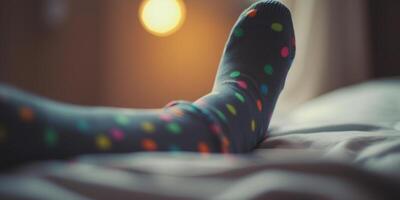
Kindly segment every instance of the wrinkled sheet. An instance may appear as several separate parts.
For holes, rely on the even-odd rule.
[[[338,90],[309,102],[286,116],[275,118],[268,132],[268,138],[251,154],[236,156],[213,155],[203,156],[193,153],[147,153],[104,155],[91,155],[83,156],[71,161],[52,161],[35,163],[1,173],[0,178],[0,199],[166,199],[339,199],[367,200],[372,199],[400,199],[400,80],[385,80],[367,83]]]

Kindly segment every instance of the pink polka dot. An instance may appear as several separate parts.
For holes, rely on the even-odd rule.
[[[286,46],[282,48],[280,52],[281,56],[281,57],[286,58],[289,56],[289,51],[288,46],[287,48]]]
[[[247,89],[247,87],[248,87],[246,82],[244,81],[237,81],[238,86],[243,89]]]
[[[173,118],[172,116],[168,114],[163,113],[160,115],[160,119],[163,121],[167,122],[171,122]]]
[[[111,130],[111,134],[114,139],[118,141],[122,140],[124,138],[124,134],[121,130],[114,128],[112,129]]]

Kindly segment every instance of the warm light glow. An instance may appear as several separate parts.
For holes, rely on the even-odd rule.
[[[145,28],[151,33],[158,36],[166,36],[171,34],[178,30],[182,24],[184,20],[185,16],[185,6],[182,0],[144,0],[140,8],[139,13],[140,20]]]

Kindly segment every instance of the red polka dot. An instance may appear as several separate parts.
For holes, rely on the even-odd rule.
[[[246,82],[244,81],[237,81],[238,86],[243,89],[247,89],[247,87],[248,87]]]
[[[255,17],[257,13],[257,10],[256,9],[252,9],[248,11],[247,14],[248,17]]]
[[[260,112],[262,111],[262,104],[261,100],[257,100],[256,105],[257,103],[257,107]]]
[[[157,145],[154,140],[149,139],[145,139],[143,140],[142,140],[141,144],[143,148],[144,149],[148,151],[155,151],[157,149]]]
[[[289,51],[288,46],[287,48],[286,46],[282,48],[280,52],[281,56],[281,57],[286,58],[289,56]]]

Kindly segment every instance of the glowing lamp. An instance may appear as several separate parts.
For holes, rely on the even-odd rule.
[[[157,36],[167,36],[173,33],[179,29],[183,23],[185,16],[185,6],[182,0],[144,0],[140,6],[139,15],[140,20],[145,29],[151,33]]]

